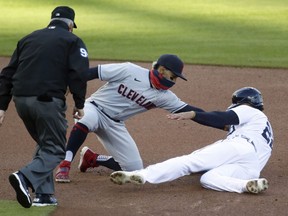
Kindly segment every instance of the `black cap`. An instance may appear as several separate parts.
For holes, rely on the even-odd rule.
[[[182,78],[182,79],[187,81],[187,79],[182,75],[182,71],[184,66],[184,64],[180,58],[178,56],[170,54],[163,54],[165,55],[161,55],[157,61],[157,64],[163,66],[167,69],[169,70],[178,77]]]
[[[51,19],[54,18],[65,18],[69,19],[73,21],[74,25],[73,27],[76,28],[77,28],[77,27],[74,21],[75,15],[75,13],[73,9],[67,6],[59,6],[57,7],[52,11],[51,15]]]

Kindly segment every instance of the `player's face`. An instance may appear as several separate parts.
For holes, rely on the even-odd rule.
[[[159,71],[163,76],[164,77],[169,80],[174,82],[175,83],[177,79],[177,76],[176,76],[169,70],[163,67],[161,71]]]

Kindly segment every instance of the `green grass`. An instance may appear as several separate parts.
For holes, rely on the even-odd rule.
[[[23,207],[19,205],[17,201],[1,201],[0,199],[0,215],[3,216],[26,216],[47,216],[53,212],[56,208],[52,206],[42,207],[32,207],[28,209],[24,208]]]
[[[0,35],[0,55],[11,56],[18,39],[38,28],[42,28],[48,24],[51,11],[58,5],[69,5],[76,10],[76,22],[79,28],[73,32],[83,39],[88,48],[90,59],[109,60],[120,60],[151,61],[164,53],[176,53],[187,63],[202,64],[246,66],[273,67],[288,67],[288,45],[287,41],[288,25],[288,5],[286,0],[180,0],[176,1],[158,0],[81,0],[58,1],[46,0],[1,0]]]

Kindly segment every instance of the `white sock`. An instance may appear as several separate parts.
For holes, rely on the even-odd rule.
[[[67,151],[66,153],[65,160],[71,162],[72,162],[73,154],[71,151]]]

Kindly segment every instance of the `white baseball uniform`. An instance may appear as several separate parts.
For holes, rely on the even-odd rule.
[[[188,155],[173,158],[163,162],[148,166],[147,168],[135,172],[142,175],[145,181],[155,184],[174,180],[180,177],[194,173],[206,171],[202,176],[200,180],[203,187],[221,191],[225,191],[241,193],[245,192],[248,180],[259,178],[261,171],[267,162],[271,154],[273,145],[273,132],[270,124],[265,114],[261,111],[246,105],[241,105],[231,109],[237,114],[239,121],[239,125],[232,125],[226,139],[220,140],[210,145],[195,151]]]
[[[176,112],[186,106],[187,104],[179,99],[174,93],[169,90],[159,90],[152,88],[149,77],[149,70],[128,62],[127,63],[111,64],[98,65],[98,69],[99,79],[108,82],[101,87],[86,100],[84,109],[85,115],[79,122],[85,124],[91,132],[95,132],[99,140],[107,151],[119,164],[123,170],[130,171],[143,168],[143,163],[136,144],[125,127],[125,120],[135,115],[149,110],[153,108],[162,108],[172,113]]]

